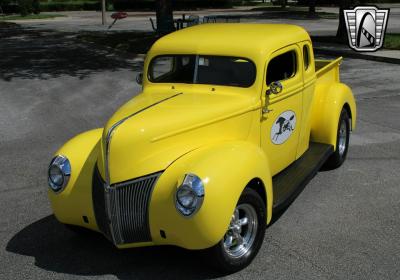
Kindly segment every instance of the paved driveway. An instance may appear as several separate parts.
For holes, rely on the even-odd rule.
[[[5,34],[3,30],[0,46],[0,136],[0,279],[158,279],[204,279],[224,277],[207,269],[195,254],[175,248],[147,248],[119,251],[113,248],[102,236],[94,234],[87,238],[81,238],[64,229],[53,217],[46,196],[46,169],[53,152],[69,138],[88,129],[102,126],[115,110],[139,91],[134,82],[134,77],[141,65],[135,61],[94,46],[82,44],[67,34],[62,35],[51,32],[45,34],[23,30]],[[352,135],[351,147],[347,162],[339,170],[319,173],[294,202],[267,230],[263,247],[251,266],[240,272],[226,277],[232,279],[400,279],[400,187],[400,82],[398,78],[400,66],[360,60],[346,59],[342,66],[342,77],[353,89],[358,101],[359,118],[357,131]]]

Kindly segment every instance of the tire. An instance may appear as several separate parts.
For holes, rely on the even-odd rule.
[[[343,108],[340,115],[337,132],[336,150],[327,160],[324,167],[327,169],[334,169],[339,167],[342,165],[346,158],[349,146],[350,132],[350,119],[347,110]]]
[[[208,262],[218,270],[224,273],[232,273],[240,270],[248,266],[257,254],[262,244],[264,238],[266,227],[266,208],[264,202],[258,193],[250,188],[246,188],[242,194],[235,209],[235,212],[232,216],[232,220],[226,233],[222,240],[212,247],[205,250],[206,261]],[[248,241],[249,247],[241,245],[233,244],[240,242],[238,238],[234,239],[233,235],[238,233],[237,228],[238,224],[241,229],[240,235],[242,236],[243,240]],[[247,224],[239,225],[242,220],[244,224],[244,220],[247,216]],[[233,231],[231,228],[236,221],[236,226]]]

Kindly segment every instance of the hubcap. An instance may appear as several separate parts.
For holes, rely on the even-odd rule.
[[[236,208],[232,216],[231,222],[226,233],[224,237],[223,246],[226,253],[230,256],[234,258],[239,258],[246,254],[249,251],[253,244],[256,236],[258,226],[257,215],[254,207],[249,204],[239,204]]]
[[[342,120],[341,125],[340,123],[339,134],[339,140],[338,144],[339,154],[341,157],[344,155],[346,149],[347,137],[348,137],[347,132],[347,126],[345,120]]]

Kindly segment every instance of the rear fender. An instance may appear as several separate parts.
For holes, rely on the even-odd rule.
[[[153,240],[158,244],[171,244],[190,249],[202,249],[213,246],[222,239],[229,225],[232,214],[242,192],[248,183],[255,178],[260,179],[265,190],[267,205],[267,222],[271,221],[272,205],[272,185],[268,162],[264,154],[258,146],[248,142],[236,141],[227,143],[222,143],[190,152],[171,164],[160,177],[153,191],[150,210],[150,223]],[[184,217],[175,209],[175,194],[186,173],[193,173],[202,178],[205,188],[204,201],[199,211],[192,217]],[[160,237],[160,229],[166,233],[166,238]]]
[[[333,145],[336,150],[336,143],[338,123],[341,111],[343,107],[347,108],[350,112],[349,112],[351,119],[351,129],[354,130],[356,126],[356,104],[351,89],[343,83],[317,83],[316,86],[311,119],[311,141]]]

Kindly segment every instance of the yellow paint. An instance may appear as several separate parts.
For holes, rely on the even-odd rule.
[[[149,218],[152,242],[119,245],[120,248],[168,244],[191,249],[201,249],[214,245],[223,237],[236,204],[244,188],[254,178],[260,179],[267,195],[267,224],[272,218],[272,176],[301,156],[307,149],[310,140],[335,145],[336,139],[337,121],[342,108],[346,103],[351,110],[353,130],[355,128],[356,110],[351,90],[339,82],[339,59],[334,61],[316,61],[316,73],[309,35],[302,28],[290,25],[252,24],[205,24],[175,32],[162,38],[154,44],[146,57],[142,92],[124,105],[110,118],[103,129],[97,129],[81,134],[67,142],[56,154],[62,154],[70,160],[72,169],[70,181],[64,191],[58,194],[49,191],[49,196],[54,213],[59,221],[98,230],[94,216],[91,192],[93,170],[96,163],[103,178],[105,178],[105,138],[110,128],[122,119],[127,118],[114,132],[110,144],[109,170],[111,184],[128,180],[158,171],[163,171],[153,191],[149,207]],[[253,61],[257,69],[255,83],[248,88],[224,86],[160,83],[151,83],[147,78],[147,68],[152,58],[163,54],[187,54],[220,55],[242,57]],[[186,219],[175,210],[174,197],[176,189],[182,181],[186,173],[194,173],[201,177],[205,185],[205,198],[201,209],[192,217]],[[265,75],[270,59],[292,48],[296,53],[298,62],[295,76],[282,82],[284,89],[280,94],[266,97],[265,92],[268,88]],[[296,129],[286,143],[277,146],[271,143],[270,132],[273,122],[279,114],[287,110],[295,111],[297,119]],[[307,70],[303,67],[303,45],[309,45],[311,64]],[[167,237],[161,239],[160,230],[164,230]],[[83,222],[82,215],[89,218],[89,224]],[[272,111],[262,114],[262,107]],[[151,106],[170,96],[167,101]]]
[[[78,135],[67,142],[56,154],[60,154],[65,156],[71,161],[71,175],[68,183],[65,189],[60,194],[55,194],[52,190],[48,189],[48,194],[55,216],[61,223],[77,225],[89,228],[89,229],[98,230],[94,215],[91,191],[93,168],[99,153],[99,142],[101,138],[102,129],[98,128]],[[82,216],[88,216],[89,223],[84,223]]]
[[[271,174],[274,175],[281,171],[296,159],[299,136],[299,133],[301,129],[302,107],[302,92],[303,88],[302,71],[302,64],[298,63],[296,66],[296,71],[294,77],[281,81],[283,88],[282,92],[276,95],[273,94],[268,96],[263,95],[264,103],[269,112],[261,117],[261,145],[270,163]],[[295,113],[297,120],[296,126],[292,134],[287,141],[279,145],[275,144],[271,141],[271,128],[276,121],[280,114],[288,110],[289,110]],[[267,60],[267,62],[276,57],[289,51],[295,51],[298,62],[301,62],[301,55],[300,50],[297,44],[292,44],[292,45],[282,48],[272,54]],[[263,92],[265,92],[268,88],[264,79],[263,86]],[[266,65],[267,70],[268,65]]]
[[[315,73],[315,66],[313,62],[314,58],[312,50],[312,46],[310,41],[305,41],[298,44],[302,55],[305,47],[309,49],[310,62],[307,68],[302,58],[300,62],[303,75],[303,84],[302,107],[302,114],[301,123],[299,123],[300,130],[299,141],[297,149],[297,153],[296,158],[298,158],[307,150],[309,146],[312,111],[311,108],[313,100],[315,89],[316,74]]]

